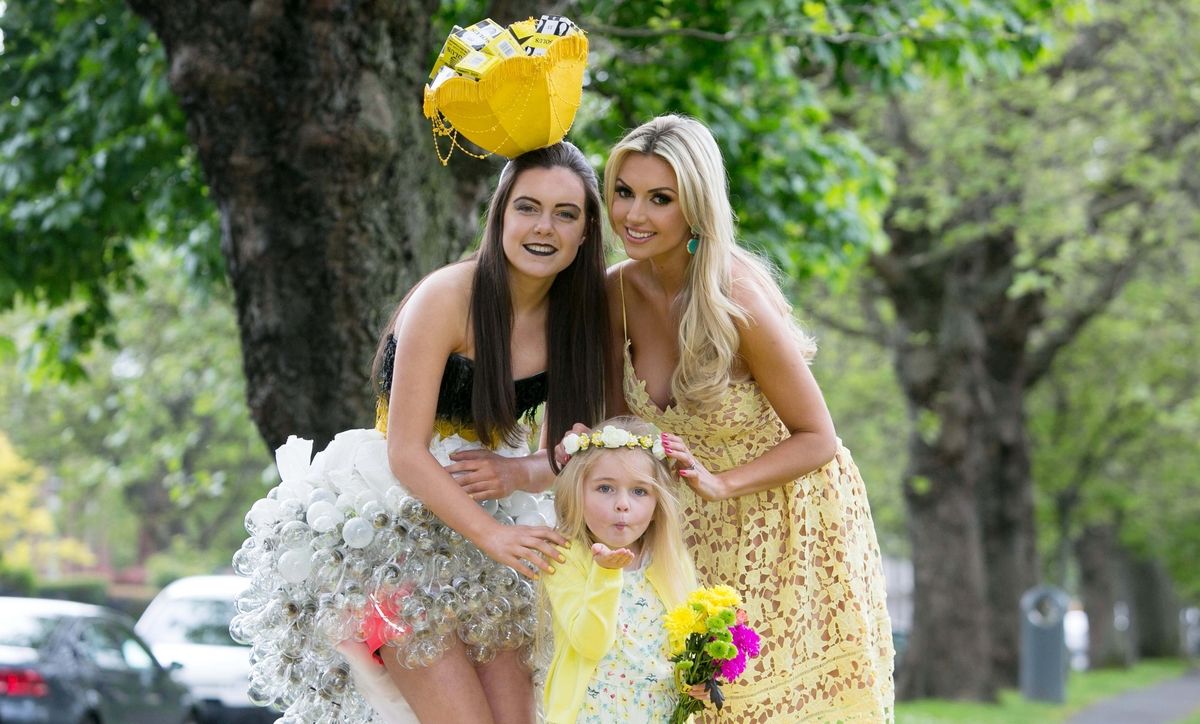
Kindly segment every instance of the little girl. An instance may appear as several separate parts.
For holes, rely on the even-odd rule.
[[[666,611],[682,602],[696,586],[695,573],[679,528],[680,515],[659,433],[651,426],[633,417],[610,419],[590,434],[567,434],[562,445],[571,457],[554,484],[555,506],[560,531],[572,544],[563,550],[566,561],[542,581],[552,614],[554,651],[545,686],[545,711],[548,724],[631,722],[666,722],[678,698],[663,620]]]

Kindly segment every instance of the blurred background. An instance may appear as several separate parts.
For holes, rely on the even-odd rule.
[[[822,347],[813,365],[841,435],[863,470],[883,551],[896,643],[900,721],[1062,721],[1124,691],[1183,678],[1200,650],[1200,400],[1194,338],[1200,322],[1200,9],[1196,0],[991,0],[558,2],[296,1],[7,0],[0,9],[0,595],[70,599],[124,611],[129,627],[165,585],[195,575],[228,573],[248,507],[278,480],[270,451],[293,433],[325,443],[339,430],[372,424],[371,358],[384,320],[415,279],[472,249],[484,200],[501,164],[454,153],[447,166],[420,108],[421,88],[450,25],[561,12],[588,31],[591,49],[584,101],[570,135],[598,167],[621,132],[665,111],[692,114],[711,126],[725,155],[743,242],[776,262],[800,320]],[[140,625],[130,636],[181,682],[230,645],[218,602],[179,625],[201,653],[161,649],[171,636]],[[1067,643],[1072,674],[1038,673],[1066,686],[1063,700],[1034,704],[1019,696],[1022,644],[1047,626]],[[185,714],[224,722],[242,705],[192,680]],[[1066,592],[1064,610],[1031,617],[1020,597],[1039,583]],[[197,596],[197,583],[166,596]]]

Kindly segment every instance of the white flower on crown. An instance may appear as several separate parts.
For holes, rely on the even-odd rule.
[[[568,455],[575,455],[580,449],[580,442],[581,436],[576,433],[569,433],[563,437],[562,443],[565,451]]]
[[[662,442],[661,436],[656,435],[653,439],[653,443],[651,448],[651,452],[654,457],[661,460],[665,458],[665,453]]]
[[[627,430],[608,425],[601,430],[601,443],[607,448],[617,448],[626,446],[631,438],[631,433]]]

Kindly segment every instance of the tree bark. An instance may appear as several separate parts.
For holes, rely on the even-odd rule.
[[[1180,655],[1180,607],[1170,576],[1160,562],[1141,558],[1133,558],[1130,562],[1129,569],[1133,635],[1137,657],[1174,657]]]
[[[916,433],[910,444],[910,466],[905,479],[905,496],[913,554],[914,579],[913,626],[907,649],[898,667],[897,686],[899,697],[907,699],[931,697],[970,700],[991,700],[995,697],[989,652],[988,613],[985,596],[983,553],[972,481],[961,476],[962,453],[945,444],[931,448]]]
[[[220,214],[223,253],[235,295],[250,411],[265,442],[274,448],[292,434],[313,438],[321,446],[340,430],[370,425],[373,418],[369,368],[384,320],[406,290],[424,274],[460,255],[475,235],[474,211],[496,166],[477,162],[444,169],[436,159],[430,125],[421,115],[421,91],[434,50],[429,19],[437,4],[432,0],[382,0],[359,3],[207,0],[168,3],[128,0],[131,7],[151,24],[167,50],[170,83],[187,118],[187,127]]]
[[[1085,612],[1088,618],[1088,656],[1090,669],[1109,668],[1126,668],[1134,662],[1134,653],[1128,641],[1128,617],[1116,615],[1119,610],[1127,611],[1127,601],[1121,594],[1120,551],[1117,544],[1115,524],[1106,523],[1087,525],[1076,541],[1075,548],[1080,570],[1080,586]]]
[[[909,450],[918,474],[930,479],[929,494],[905,494],[912,532],[916,581],[942,587],[964,607],[979,608],[958,641],[943,648],[926,645],[909,651],[901,669],[900,695],[992,699],[997,685],[1014,686],[1017,681],[1020,595],[1037,581],[1031,469],[1024,408],[1026,389],[1023,367],[1028,336],[1040,320],[1040,300],[1031,296],[1011,298],[1007,295],[1017,241],[1008,233],[972,242],[937,258],[927,251],[937,247],[936,233],[892,229],[893,249],[871,261],[896,311],[900,342],[894,349],[898,379],[912,410],[915,435]],[[949,528],[967,524],[932,514],[923,496],[967,496],[973,507],[962,513],[972,519],[971,536]],[[988,683],[963,684],[963,668],[947,679],[938,673],[945,663],[963,655],[953,647],[970,644],[971,674],[988,678]],[[925,627],[946,627],[953,619],[914,618],[913,641],[946,641],[946,633],[920,630]],[[918,610],[929,604],[918,590],[915,605]],[[935,545],[934,553],[920,552],[920,545]]]

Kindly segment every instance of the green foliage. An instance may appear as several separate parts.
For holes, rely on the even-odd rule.
[[[1183,596],[1200,601],[1200,573],[1194,565],[1200,554],[1200,466],[1193,451],[1200,433],[1200,375],[1190,363],[1200,312],[1182,301],[1200,298],[1200,255],[1194,245],[1186,245],[1166,259],[1147,265],[1140,278],[1130,284],[1105,317],[1098,319],[1056,363],[1045,386],[1031,397],[1031,432],[1040,442],[1034,460],[1045,549],[1061,549],[1088,523],[1121,522],[1124,543],[1146,557],[1165,561]]]
[[[241,518],[251,502],[266,491],[264,472],[271,469],[270,460],[248,417],[234,317],[227,288],[200,289],[175,272],[183,252],[148,243],[133,248],[136,270],[147,282],[140,294],[116,294],[111,301],[121,348],[93,352],[89,385],[32,385],[12,366],[0,367],[0,429],[7,431],[23,455],[41,464],[59,484],[60,516],[94,551],[103,552],[116,568],[139,563],[150,554],[182,544],[208,556],[208,568],[224,563],[242,540]],[[0,320],[0,331],[23,341],[36,334],[43,315],[33,311],[11,313]]]
[[[31,568],[7,566],[0,562],[0,596],[33,596],[35,589],[35,575]]]
[[[232,553],[229,549],[214,550],[198,541],[188,540],[181,536],[172,540],[169,549],[152,555],[146,561],[146,582],[159,590],[174,581],[188,576],[214,574],[228,567]]]
[[[106,605],[108,598],[108,583],[105,579],[97,577],[86,577],[82,576],[51,581],[38,581],[34,593],[37,597],[75,601],[100,605]]]
[[[138,240],[155,240],[181,249],[181,267],[198,279],[223,280],[216,242],[216,221],[184,132],[184,119],[166,84],[164,51],[139,19],[119,0],[65,0],[58,2],[11,0],[0,20],[5,39],[0,74],[4,108],[0,120],[0,313],[19,304],[37,303],[63,312],[40,322],[25,348],[24,369],[68,380],[85,375],[81,357],[98,337],[113,347],[111,291],[136,289],[143,283],[136,272],[132,245]],[[0,336],[0,355],[14,351],[13,341]]]
[[[923,72],[963,79],[995,69],[1011,74],[1043,53],[1048,38],[1035,24],[1051,15],[1051,2],[877,2],[854,5],[812,2],[723,2],[698,4],[668,0],[640,3],[603,1],[581,7],[580,23],[595,39],[588,91],[597,99],[586,106],[574,135],[599,159],[625,130],[664,112],[684,113],[705,120],[717,136],[730,171],[730,189],[744,242],[773,256],[792,277],[841,277],[870,251],[886,245],[880,221],[891,189],[892,168],[832,115],[820,93],[827,88],[884,90],[912,86]]]
[[[1053,10],[1048,0],[892,0],[854,5],[830,2],[621,2],[599,0],[567,9],[593,36],[593,55],[587,101],[573,136],[599,159],[623,130],[665,111],[692,113],[713,126],[731,168],[731,189],[747,244],[769,252],[797,277],[840,275],[869,250],[885,243],[879,223],[890,187],[890,168],[832,115],[818,94],[825,88],[887,89],[912,86],[923,72],[968,79],[992,70],[1010,74],[1044,54],[1049,37],[1038,26]],[[110,293],[139,287],[131,250],[137,241],[150,240],[184,250],[179,262],[196,280],[222,280],[215,215],[184,132],[184,119],[166,84],[163,47],[120,0],[10,0],[0,22],[6,36],[0,75],[9,107],[0,120],[0,312],[26,302],[62,310],[39,325],[24,347],[23,369],[54,379],[78,379],[85,373],[81,356],[97,338],[115,347]],[[472,0],[446,0],[435,15],[433,26],[443,32],[451,23],[483,15],[486,4]],[[15,342],[0,336],[0,359],[15,354]]]

